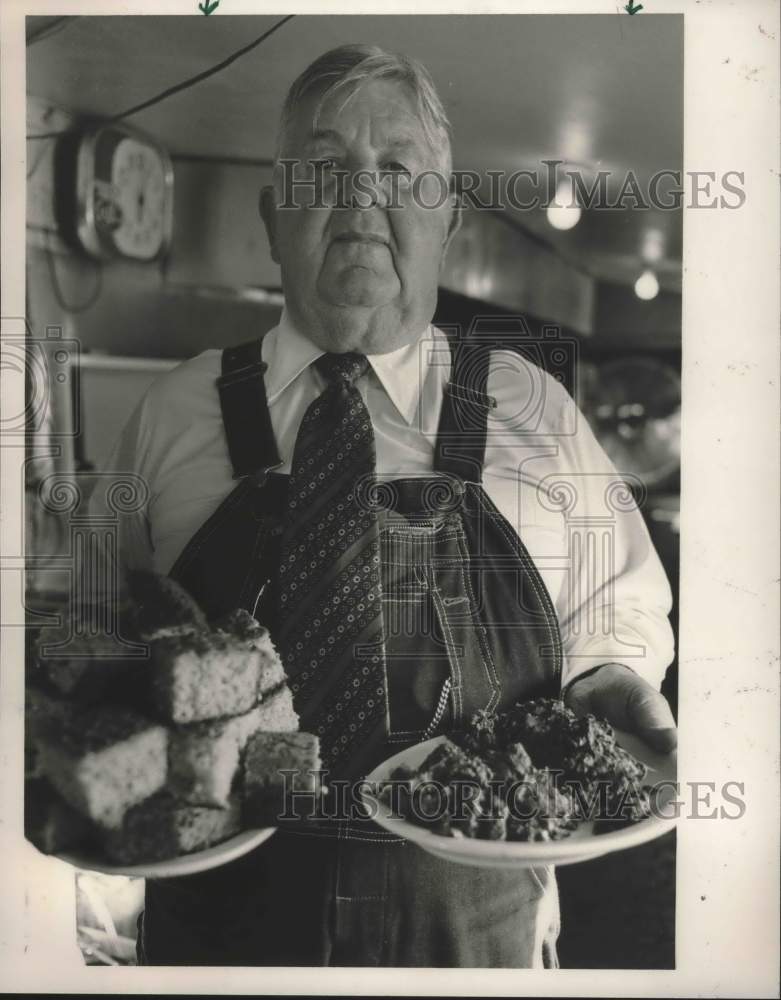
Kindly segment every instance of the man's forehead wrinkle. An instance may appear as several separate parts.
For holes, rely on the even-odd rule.
[[[315,128],[313,124],[312,131],[308,134],[307,139],[310,144],[315,145],[322,143],[335,142],[342,145],[344,141],[344,136],[339,131],[332,129],[323,129]]]
[[[319,147],[333,143],[341,149],[353,143],[356,131],[363,123],[348,120],[347,129],[340,120],[342,113],[354,99],[370,100],[372,94],[378,98],[367,111],[372,131],[367,146],[375,151],[416,153],[422,167],[431,158],[437,168],[442,165],[447,169],[446,142],[439,142],[439,136],[431,135],[420,117],[421,111],[410,88],[402,81],[380,78],[368,78],[352,82],[343,101],[340,87],[311,90],[301,101],[294,112],[287,131],[286,155],[308,155]]]
[[[313,122],[310,130],[302,136],[303,145],[306,150],[317,150],[321,148],[335,148],[341,151],[349,148],[357,138],[360,142],[365,136],[368,148],[381,152],[426,153],[430,146],[424,132],[415,119],[408,125],[400,122],[393,116],[374,116],[367,122],[360,122],[353,126],[345,129],[326,127],[328,123],[324,123],[319,127]]]
[[[375,132],[370,138],[370,143],[374,148],[393,149],[415,149],[425,145],[425,138],[421,130],[417,135],[407,131],[394,131],[389,133]],[[336,129],[313,129],[308,136],[308,143],[314,146],[321,144],[335,143],[343,147],[350,137]]]
[[[342,86],[338,85],[331,90],[317,96],[313,114],[313,125],[316,129],[324,117],[339,118],[350,103],[357,99],[367,98],[367,89],[380,84],[384,92],[381,111],[373,106],[371,118],[392,117],[399,112],[417,123],[417,108],[408,87],[399,81],[369,78],[350,82],[343,100],[336,106]],[[390,96],[389,91],[394,93]]]
[[[340,115],[325,119],[321,118],[312,122],[312,135],[335,135],[344,136],[346,130],[353,131],[368,124],[374,132],[382,131],[386,136],[395,137],[408,141],[414,141],[422,137],[424,133],[417,117],[405,110],[401,115],[394,113],[391,108],[381,110],[373,110],[365,116],[348,119],[346,124]]]

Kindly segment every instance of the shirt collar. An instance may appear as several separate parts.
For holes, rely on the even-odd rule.
[[[266,390],[269,403],[273,403],[280,394],[314,361],[324,353],[298,330],[284,308],[279,324],[267,333],[263,340],[263,360],[268,366],[266,374]]]
[[[407,424],[411,425],[415,418],[429,363],[428,341],[433,329],[429,326],[416,341],[388,353],[367,355],[372,369],[390,399]],[[267,334],[264,340],[263,360],[269,365],[266,375],[266,388],[269,403],[273,403],[290,384],[324,352],[297,328],[284,308],[279,324]]]

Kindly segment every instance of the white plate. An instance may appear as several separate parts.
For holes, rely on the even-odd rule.
[[[650,786],[665,782],[656,797],[656,815],[631,826],[607,833],[593,834],[593,823],[585,823],[563,840],[543,842],[494,841],[467,838],[455,838],[437,833],[392,814],[388,806],[362,788],[361,794],[376,823],[390,832],[414,842],[426,851],[450,861],[484,867],[522,868],[543,865],[562,865],[584,861],[641,844],[656,838],[671,830],[675,819],[677,760],[675,752],[665,755],[656,753],[636,736],[615,729],[616,740],[621,746],[647,765],[649,770],[644,783]],[[367,776],[367,783],[375,784],[388,780],[395,768],[402,765],[416,768],[446,737],[440,736],[409,748],[384,761]]]
[[[224,865],[243,856],[264,842],[276,831],[277,827],[269,827],[244,831],[212,847],[168,860],[135,865],[113,865],[100,858],[74,853],[57,854],[58,858],[78,868],[113,875],[122,875],[149,878],[170,878],[195,874]]]

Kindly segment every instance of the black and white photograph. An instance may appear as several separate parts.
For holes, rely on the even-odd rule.
[[[507,991],[515,995],[778,996],[778,910],[778,4],[532,4],[482,9],[285,12],[227,0],[45,11],[10,0],[15,47],[3,54],[3,376],[16,386],[2,422],[6,524],[3,546],[3,709],[11,720],[3,803],[13,874],[0,925],[24,992],[111,975],[112,992],[436,992],[440,975],[448,993]],[[709,79],[736,90],[733,102],[703,97]]]

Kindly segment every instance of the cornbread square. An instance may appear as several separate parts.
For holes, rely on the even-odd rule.
[[[261,662],[259,678],[259,693],[262,698],[287,680],[282,663],[267,631],[264,636],[255,640],[254,647],[261,656]]]
[[[41,769],[57,792],[76,810],[106,829],[118,828],[127,809],[151,795],[164,785],[167,772],[167,730],[128,710],[104,706],[99,709],[74,709],[66,718],[48,726],[38,739]]]
[[[136,864],[171,859],[212,846],[236,834],[240,829],[240,805],[238,797],[231,801],[228,808],[220,809],[187,805],[178,801],[165,790],[130,808],[125,817],[121,829],[111,832],[104,840],[105,851],[110,859],[121,864]]]
[[[168,789],[178,798],[187,804],[227,808],[233,782],[239,771],[240,757],[248,739],[260,726],[260,709],[256,707],[246,713],[224,721],[194,723],[187,726],[174,727],[170,730],[168,747],[169,765]]]
[[[259,721],[258,730],[265,732],[293,732],[299,729],[299,718],[294,708],[292,695],[286,684],[265,696],[259,707]]]
[[[24,791],[24,811],[25,837],[42,853],[53,854],[84,845],[92,840],[95,828],[90,822],[56,794],[49,783],[45,779],[27,780]]]
[[[222,633],[199,634],[194,633],[160,639],[153,643],[152,695],[155,706],[165,719],[176,724],[185,724],[241,714],[250,710],[258,700],[260,653]]]
[[[259,653],[261,657],[259,685],[259,693],[261,697],[286,681],[284,669],[280,658],[271,640],[268,630],[263,626],[245,609],[237,609],[224,616],[215,624],[218,629],[245,643]]]
[[[321,767],[318,737],[312,734],[297,732],[282,732],[276,733],[258,732],[249,738],[245,752],[243,776],[243,823],[248,826],[276,825],[285,809],[286,799],[290,792],[312,795],[311,804],[313,811],[316,804],[315,796],[320,794],[321,784],[318,772]],[[299,796],[294,812],[301,815],[301,801]]]

